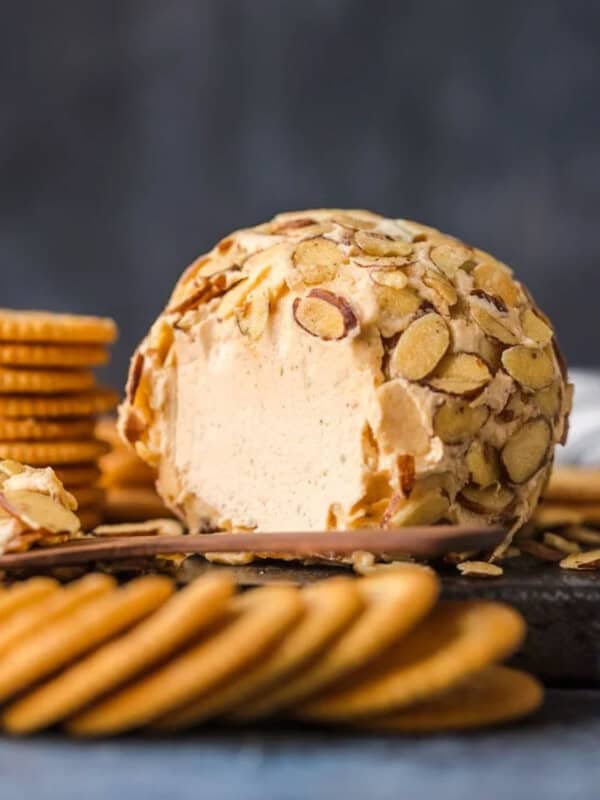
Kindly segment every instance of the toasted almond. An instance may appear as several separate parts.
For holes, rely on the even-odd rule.
[[[559,383],[553,383],[552,385],[535,393],[534,400],[540,411],[547,419],[554,420],[560,411],[561,401],[561,392]]]
[[[507,372],[522,386],[535,391],[548,387],[557,376],[552,358],[547,350],[530,348],[523,345],[518,345],[504,351],[502,355],[502,364]]]
[[[238,326],[241,333],[253,340],[258,340],[262,335],[266,329],[268,323],[270,310],[270,303],[269,292],[266,290],[257,289],[250,294],[241,308],[236,310],[236,317]]]
[[[155,519],[134,523],[133,522],[127,523],[105,524],[98,526],[92,530],[92,534],[96,536],[147,536],[151,535],[162,536],[176,536],[183,535],[184,531],[183,525],[177,520],[166,518],[159,518]]]
[[[69,509],[49,496],[35,491],[26,490],[0,491],[0,507],[8,514],[23,524],[28,531],[35,531],[42,530],[51,533],[62,533],[75,534],[81,529],[78,517]]]
[[[521,322],[523,333],[527,338],[531,340],[540,347],[544,347],[550,343],[553,337],[554,333],[551,327],[544,321],[531,309],[525,309],[521,315]]]
[[[413,250],[412,244],[404,240],[371,231],[361,229],[356,232],[354,238],[356,245],[364,252],[370,255],[383,257],[396,256],[407,256],[411,254]]]
[[[513,345],[517,344],[519,340],[517,335],[511,327],[511,321],[507,314],[502,313],[491,303],[487,302],[479,296],[471,296],[469,299],[469,309],[471,316],[479,326],[485,334],[496,339],[504,344]]]
[[[473,271],[473,276],[475,287],[483,291],[487,294],[500,298],[508,308],[512,308],[518,303],[521,298],[521,293],[519,288],[513,279],[509,270],[498,262],[487,261],[478,265]]]
[[[466,247],[457,243],[458,244],[443,244],[432,247],[429,254],[432,262],[450,278],[453,278],[456,274],[457,270],[461,268],[466,269],[473,265],[473,252]]]
[[[265,266],[263,269],[257,270],[250,275],[242,273],[242,280],[236,285],[225,293],[220,302],[217,311],[217,319],[224,320],[234,315],[237,309],[241,307],[252,290],[260,284],[269,274],[271,270],[270,266]]]
[[[375,284],[396,289],[404,289],[407,285],[408,279],[405,273],[400,269],[372,268],[369,274],[371,279]]]
[[[344,339],[358,324],[358,320],[348,301],[338,295],[323,289],[314,289],[305,297],[295,299],[293,306],[294,317],[299,326],[312,335],[327,341]]]
[[[433,425],[435,434],[448,444],[456,444],[476,434],[482,427],[489,417],[489,409],[486,405],[473,408],[466,402],[459,400],[448,400],[439,407],[434,416]]]
[[[582,571],[594,571],[600,569],[600,549],[597,549],[584,552],[575,553],[568,555],[560,561],[560,568]]]
[[[427,380],[431,387],[439,391],[459,395],[468,395],[476,392],[481,389],[490,381],[492,376],[486,363],[478,356],[468,353],[448,354],[438,365],[433,375]]]
[[[503,573],[503,569],[499,565],[481,561],[464,561],[456,565],[457,569],[464,575],[470,577],[491,578],[500,577]]]
[[[300,242],[293,254],[293,261],[296,267],[300,272],[305,283],[311,285],[324,283],[332,280],[336,277],[339,266],[345,261],[345,257],[333,241],[322,237],[316,237]]]
[[[580,525],[570,525],[562,531],[563,537],[571,541],[582,544],[591,546],[596,545],[600,546],[600,531]]]
[[[407,319],[418,311],[424,301],[412,288],[397,289],[385,286],[376,286],[375,289],[378,308],[378,326],[383,336],[392,336],[406,327]]]
[[[501,486],[492,486],[485,488],[467,485],[460,491],[459,500],[462,505],[478,514],[487,514],[496,515],[506,510],[514,499],[514,493],[505,487]]]
[[[500,478],[500,470],[498,454],[495,448],[476,439],[469,448],[466,454],[466,464],[469,471],[471,482],[483,488],[490,486],[498,482]]]
[[[576,553],[581,551],[580,545],[576,542],[568,539],[554,532],[546,532],[543,536],[543,541],[546,545],[566,554]]]
[[[393,497],[383,518],[382,527],[391,528],[412,525],[425,525],[437,523],[449,510],[450,502],[446,493],[440,489],[433,489],[422,492],[415,493],[408,499],[398,495]]]
[[[501,460],[511,481],[518,484],[528,481],[542,466],[547,460],[552,434],[551,428],[544,417],[539,417],[528,421],[508,439],[501,452]]]
[[[433,273],[428,273],[423,276],[423,283],[428,287],[436,292],[442,299],[447,306],[452,307],[458,302],[458,295],[456,289],[443,275]]]
[[[393,377],[401,377],[415,381],[423,379],[433,371],[448,349],[450,342],[450,332],[442,317],[435,313],[428,313],[411,323],[401,336],[390,358],[390,372]]]

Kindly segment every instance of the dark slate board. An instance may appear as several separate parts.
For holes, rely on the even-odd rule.
[[[526,558],[508,561],[503,577],[493,579],[464,578],[454,570],[442,570],[443,596],[454,600],[478,597],[510,603],[519,609],[527,620],[529,631],[524,647],[513,662],[532,671],[550,685],[585,686],[600,686],[600,572],[575,573],[564,570],[553,564],[546,564]],[[227,568],[243,586],[253,586],[283,580],[304,584],[332,575],[348,573],[346,569],[333,566],[301,566],[279,562],[260,562],[253,565]],[[191,558],[185,563],[177,575],[184,582],[216,567],[199,558]]]

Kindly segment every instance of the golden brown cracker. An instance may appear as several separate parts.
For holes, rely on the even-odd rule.
[[[96,599],[107,592],[115,586],[115,581],[107,575],[90,574],[66,587],[47,595],[40,597],[37,602],[31,603],[24,608],[13,612],[8,618],[3,620],[0,630],[0,656],[25,639],[39,631],[52,622],[70,615],[78,608],[86,603]]]
[[[301,594],[292,587],[268,586],[247,593],[232,600],[227,618],[202,640],[162,667],[77,716],[68,723],[68,731],[83,736],[93,736],[113,734],[140,727],[205,694],[256,662],[299,617],[303,610]]]
[[[80,522],[82,531],[87,532],[91,531],[103,522],[104,518],[104,512],[103,508],[97,507],[88,507],[76,512]]]
[[[197,638],[207,627],[224,614],[235,587],[232,581],[223,573],[217,573],[197,580],[175,595],[147,619],[119,638],[111,641],[9,707],[4,713],[3,722],[9,732],[19,734],[31,733],[59,722],[108,692],[120,686],[170,656],[182,647]]]
[[[95,386],[95,378],[93,372],[86,370],[53,370],[31,369],[15,369],[7,367],[0,367],[0,394],[37,394],[50,395],[85,391]]]
[[[57,466],[53,467],[58,478],[64,486],[68,489],[80,486],[96,485],[100,477],[100,470],[93,461],[89,463],[84,464]]]
[[[75,498],[78,504],[78,508],[82,510],[90,507],[101,508],[105,500],[105,492],[102,488],[95,486],[84,486],[71,489],[70,492]]]
[[[342,577],[321,581],[303,590],[302,595],[305,607],[304,614],[286,636],[260,662],[229,682],[161,719],[155,727],[161,730],[178,730],[190,727],[209,718],[226,713],[261,693],[265,689],[278,684],[303,668],[355,619],[364,606],[355,581]]]
[[[355,722],[362,729],[392,733],[421,734],[462,730],[506,723],[526,716],[537,710],[543,702],[543,688],[539,681],[526,672],[502,666],[495,665],[488,668],[442,695],[431,700],[379,718],[368,718]]]
[[[41,466],[65,464],[75,464],[88,461],[92,461],[105,452],[106,444],[93,439],[82,440],[47,442],[0,442],[0,458],[10,459],[33,466]]]
[[[0,364],[10,366],[38,367],[47,368],[51,367],[62,368],[85,367],[95,367],[102,366],[108,363],[110,355],[108,350],[104,347],[99,345],[77,345],[25,344],[13,342],[0,342]]]
[[[119,401],[119,396],[115,391],[103,387],[99,387],[90,391],[82,393],[51,396],[21,395],[5,395],[0,392],[0,416],[13,418],[30,417],[52,418],[61,417],[83,417],[107,412],[115,408]]]
[[[562,527],[568,525],[589,525],[600,526],[600,503],[586,503],[568,504],[564,502],[543,502],[537,508],[533,517],[533,523],[537,529]]]
[[[45,577],[36,577],[24,582],[18,582],[14,584],[9,588],[0,592],[0,620],[2,622],[21,610],[45,600],[52,594],[59,590],[59,585],[55,580]]]
[[[52,313],[47,311],[0,309],[0,341],[9,342],[53,342],[107,344],[113,343],[117,339],[118,329],[113,319],[90,316]]]
[[[136,521],[143,521],[160,517],[172,516],[172,512],[167,509],[154,489],[138,487],[113,487],[106,490],[106,498],[105,515],[107,521],[121,522]]]
[[[94,425],[92,419],[53,420],[42,420],[34,418],[15,419],[7,418],[0,418],[0,441],[12,442],[17,441],[64,440],[91,439],[94,434]]]
[[[548,486],[544,493],[545,499],[552,502],[583,503],[593,503],[600,504],[600,469],[569,466],[554,467]]]
[[[157,477],[155,471],[141,460],[135,451],[123,447],[115,449],[103,456],[100,460],[100,467],[102,471],[102,485],[108,488],[113,487],[148,487],[153,488]]]
[[[263,697],[241,706],[232,715],[234,719],[243,720],[261,718],[298,704],[304,699],[337,682],[372,661],[401,637],[406,634],[430,612],[439,595],[439,580],[434,572],[415,566],[403,566],[382,570],[357,581],[357,587],[363,598],[366,608],[349,629],[345,632],[311,664],[295,677],[287,680],[285,684],[265,693]]]
[[[293,714],[304,719],[329,721],[346,720],[382,714],[427,700],[452,688],[464,680],[514,652],[524,638],[525,624],[519,613],[510,607],[499,603],[480,601],[448,601],[439,604],[429,617],[399,641],[374,663],[357,672],[341,685],[305,702]]]

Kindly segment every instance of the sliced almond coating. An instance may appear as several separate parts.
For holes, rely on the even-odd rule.
[[[576,553],[581,552],[581,548],[579,544],[564,537],[554,532],[546,532],[543,536],[543,541],[546,545],[566,554]]]
[[[267,277],[271,270],[271,266],[266,266],[262,269],[258,269],[249,276],[242,272],[243,279],[225,294],[219,304],[217,311],[217,319],[224,320],[235,314],[236,309],[241,307],[252,290]]]
[[[435,434],[448,444],[455,444],[473,436],[483,427],[489,417],[489,410],[487,406],[480,406],[473,408],[466,402],[457,400],[446,402],[440,406],[434,416],[433,425]]]
[[[414,456],[410,454],[403,454],[398,456],[396,460],[400,487],[402,492],[405,497],[409,496],[413,490],[416,481],[415,462]]]
[[[310,334],[324,340],[339,340],[347,336],[350,331],[358,326],[358,320],[349,303],[343,298],[331,292],[320,289],[313,289],[305,298],[295,298],[293,306],[294,317],[299,326]]]
[[[432,372],[445,354],[450,344],[450,333],[448,327],[441,316],[435,313],[429,313],[412,322],[400,338],[391,356],[390,363],[390,370],[392,377],[402,377],[408,380],[416,381],[421,380]]]
[[[586,545],[595,545],[600,546],[600,531],[580,525],[571,525],[562,531],[564,537],[575,542]]]
[[[502,266],[497,262],[485,262],[475,267],[472,274],[476,288],[481,290],[490,295],[500,298],[508,308],[512,308],[521,300],[522,296],[521,291],[513,279],[510,272],[507,268]]]
[[[255,290],[248,297],[242,308],[236,311],[236,319],[241,333],[253,340],[258,340],[262,335],[266,329],[269,320],[270,304],[269,292],[265,290]]]
[[[484,360],[474,354],[466,353],[448,354],[438,366],[433,376],[429,378],[428,383],[433,388],[450,394],[465,395],[474,393],[481,389],[490,381],[492,376],[488,367]]]
[[[429,255],[432,262],[450,278],[454,277],[458,269],[463,268],[468,268],[472,265],[473,253],[468,248],[458,244],[443,244],[432,247]]]
[[[600,569],[600,549],[590,550],[590,551],[573,554],[568,555],[560,561],[560,568],[583,571],[590,570],[596,570]]]
[[[74,534],[80,530],[79,518],[70,510],[54,500],[50,496],[33,491],[25,490],[15,490],[0,493],[0,505],[4,511],[22,523],[27,529],[32,531],[43,530],[52,533],[65,533]]]
[[[554,334],[553,330],[531,309],[525,309],[521,315],[521,323],[523,332],[525,336],[533,341],[542,348],[550,343]]]
[[[552,358],[547,350],[529,348],[523,345],[518,345],[504,351],[502,355],[502,364],[507,372],[520,384],[524,387],[535,391],[545,388],[551,384],[557,376]]]
[[[519,340],[517,335],[510,327],[511,323],[509,317],[496,310],[494,306],[483,301],[478,297],[471,297],[469,300],[469,307],[470,315],[480,327],[484,333],[505,344],[512,345],[517,344]]]
[[[459,496],[459,500],[463,506],[476,513],[496,515],[506,510],[514,498],[514,493],[505,487],[499,486],[494,486],[483,488],[468,485],[463,488]]]
[[[443,276],[432,273],[428,273],[423,276],[423,283],[430,288],[439,294],[448,306],[454,306],[458,300],[458,295],[453,285],[445,278]]]
[[[179,536],[184,534],[184,527],[179,521],[167,518],[156,518],[158,519],[149,520],[142,522],[137,522],[106,524],[100,525],[92,530],[93,535],[98,536],[147,536],[151,535],[164,536]]]
[[[439,489],[434,489],[416,494],[407,500],[399,496],[393,497],[382,521],[383,527],[392,528],[413,525],[426,525],[436,523],[446,514],[450,507],[450,501],[446,493]]]
[[[358,230],[354,237],[356,245],[363,251],[369,255],[386,257],[391,256],[407,256],[411,254],[413,250],[412,244],[404,240],[391,237],[383,234],[365,230]]]
[[[405,273],[399,269],[373,268],[370,272],[370,278],[376,285],[388,287],[395,289],[404,289],[407,285],[408,279]]]
[[[499,565],[481,561],[463,561],[457,565],[457,568],[463,575],[471,577],[491,578],[500,577],[503,573],[503,569]]]
[[[501,451],[501,460],[512,482],[519,484],[528,481],[542,466],[546,462],[551,441],[551,428],[545,418],[540,417],[527,422],[511,436]]]
[[[353,256],[352,260],[355,265],[367,269],[372,269],[376,268],[387,269],[401,269],[407,267],[410,263],[408,257],[401,257],[397,256],[387,257],[381,257],[369,256],[361,254],[360,256]]]
[[[466,456],[466,463],[469,471],[471,482],[483,488],[490,486],[498,482],[500,478],[500,469],[497,451],[491,445],[475,440],[468,449]]]
[[[555,383],[545,389],[538,391],[534,396],[535,402],[541,413],[547,418],[551,420],[555,419],[559,412],[561,403],[560,388],[559,383]]]
[[[332,280],[336,277],[339,266],[345,261],[345,257],[334,242],[322,237],[315,237],[301,242],[293,253],[293,262],[301,274],[305,283],[310,285],[324,283]]]
[[[422,299],[412,288],[397,289],[380,286],[375,286],[379,314],[378,325],[381,332],[384,336],[391,336],[404,328],[406,323],[406,318],[416,313],[423,303]]]

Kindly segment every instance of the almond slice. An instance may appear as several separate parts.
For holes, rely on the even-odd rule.
[[[431,261],[450,278],[454,278],[459,268],[468,269],[473,264],[473,252],[465,246],[458,244],[443,244],[432,247],[429,254]]]
[[[480,296],[471,296],[469,299],[469,311],[471,316],[480,327],[484,333],[505,344],[514,345],[518,343],[519,339],[515,332],[511,328],[509,316],[500,312],[491,302],[487,302]]]
[[[483,488],[490,486],[498,482],[500,478],[500,468],[498,454],[495,448],[476,439],[470,446],[465,458],[467,467],[469,471],[471,482]]]
[[[404,240],[392,237],[385,234],[364,230],[358,230],[355,234],[354,239],[356,244],[361,250],[370,255],[386,257],[391,256],[407,256],[411,254],[413,250],[412,244]]]
[[[466,395],[474,393],[480,390],[490,381],[492,376],[486,363],[478,356],[468,353],[448,354],[438,366],[433,376],[428,381],[429,385],[436,390],[458,395]]]
[[[5,512],[19,521],[28,530],[33,531],[42,530],[52,533],[66,533],[73,534],[79,531],[81,527],[78,517],[70,510],[54,500],[49,496],[35,491],[25,490],[15,490],[0,492],[0,506]]]
[[[156,519],[139,522],[107,524],[100,525],[93,529],[92,534],[96,536],[147,536],[151,535],[162,536],[180,536],[184,534],[184,527],[179,521],[168,518],[158,518]]]
[[[590,550],[590,551],[572,554],[568,555],[560,561],[560,568],[583,571],[588,570],[596,570],[600,569],[600,549]]]
[[[238,326],[241,333],[253,340],[258,340],[266,329],[268,323],[270,310],[270,301],[269,292],[265,290],[255,290],[248,297],[241,309],[236,310],[236,317]]]
[[[396,289],[404,289],[407,285],[408,279],[405,273],[399,269],[373,268],[369,274],[371,279],[375,284]]]
[[[390,370],[392,377],[401,377],[414,381],[421,380],[433,371],[448,349],[450,342],[450,332],[442,317],[435,313],[428,313],[411,323],[401,336],[391,356],[390,363]]]
[[[439,407],[434,417],[433,423],[434,433],[448,444],[456,444],[476,434],[483,426],[489,417],[489,408],[483,405],[473,408],[467,403],[463,401],[449,401]]]
[[[464,575],[470,577],[493,578],[503,576],[503,569],[499,565],[481,561],[464,561],[456,565],[457,569]]]
[[[582,549],[578,543],[570,540],[554,532],[544,532],[543,539],[544,544],[566,554],[576,553],[581,552]]]
[[[406,318],[416,313],[423,303],[422,298],[411,288],[398,289],[376,285],[375,290],[379,313],[378,326],[383,336],[392,336],[406,326]]]
[[[539,346],[544,347],[550,343],[554,334],[553,330],[531,309],[525,309],[521,315],[521,323],[523,332],[526,337],[531,340]]]
[[[485,488],[481,488],[470,485],[466,485],[461,491],[458,498],[462,505],[475,513],[497,515],[506,510],[514,499],[514,493],[505,487],[501,486],[492,486]]]
[[[536,390],[545,388],[551,384],[556,377],[555,367],[552,358],[547,350],[533,349],[520,344],[504,351],[501,360],[505,370],[520,384],[527,389]]]
[[[296,298],[293,305],[293,314],[298,325],[311,335],[327,341],[344,339],[358,324],[358,320],[349,303],[342,297],[326,290],[320,289],[313,289],[305,298]]]
[[[458,295],[453,285],[445,278],[441,275],[437,275],[433,273],[428,273],[423,276],[423,283],[428,287],[438,293],[446,304],[451,307],[455,305],[458,301]]]
[[[508,439],[501,452],[501,460],[511,481],[518,484],[528,481],[546,462],[551,441],[552,434],[550,426],[545,418],[539,417],[527,422]]]
[[[550,420],[554,420],[559,413],[561,404],[560,387],[559,383],[555,383],[545,389],[538,391],[534,396],[534,400],[540,411],[544,416]]]
[[[322,237],[315,237],[301,242],[296,248],[292,258],[294,264],[301,274],[305,283],[310,285],[324,283],[332,280],[336,277],[339,266],[346,260],[344,256],[333,241]]]
[[[497,262],[485,262],[476,266],[472,273],[475,287],[483,291],[487,294],[501,299],[508,308],[514,307],[522,298],[521,291],[513,279],[511,273],[507,268],[502,266]]]
[[[408,500],[400,495],[393,496],[382,520],[382,527],[391,528],[412,525],[425,525],[437,523],[449,510],[450,502],[446,493],[440,489],[433,489],[411,496]]]

